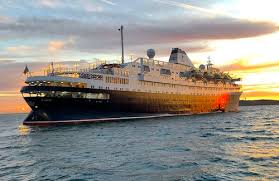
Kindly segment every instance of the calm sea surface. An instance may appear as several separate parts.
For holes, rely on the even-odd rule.
[[[66,126],[25,129],[17,129],[26,115],[22,114],[6,115],[0,115],[0,180],[120,180],[202,180],[279,180],[279,106],[253,106],[249,107],[241,107],[241,113],[225,113],[167,118],[141,120],[91,124],[74,126]]]

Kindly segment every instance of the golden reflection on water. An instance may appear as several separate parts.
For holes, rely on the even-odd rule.
[[[259,180],[268,180],[261,177],[263,173],[267,175],[274,175],[279,177],[278,167],[279,149],[278,139],[279,137],[279,131],[278,127],[279,119],[267,119],[270,117],[266,116],[268,118],[257,121],[254,121],[252,125],[246,130],[244,134],[243,133],[238,135],[231,135],[235,137],[242,140],[241,141],[227,148],[229,152],[234,157],[240,158],[247,167],[247,171],[253,173],[258,173],[259,175],[255,174],[245,176],[242,180],[257,180],[257,176],[262,178]]]
[[[239,158],[241,158],[246,161],[242,162],[247,164],[247,170],[250,172],[255,173],[262,174],[263,170],[267,175],[272,175],[279,176],[278,170],[278,166],[275,159],[279,157],[279,145],[275,143],[277,142],[256,141],[258,142],[248,143],[241,143],[232,148],[232,154]],[[244,176],[243,180],[257,180],[255,179],[261,175],[247,175],[245,176]],[[260,180],[269,180],[267,179],[261,178]]]
[[[253,134],[251,135],[246,135],[242,136],[247,138],[254,139],[253,142],[249,143],[250,142],[242,143],[238,144],[236,148],[234,149],[236,154],[240,156],[247,156],[253,158],[266,158],[279,157],[279,146],[277,140],[279,136],[279,132],[278,127],[279,123],[279,119],[272,119],[267,121],[263,120],[258,122],[254,122],[253,126],[249,129]]]
[[[240,144],[234,149],[234,153],[239,156],[245,157],[256,158],[261,158],[265,159],[268,158],[279,157],[279,145],[278,145],[275,143],[257,142],[255,142],[250,144],[246,143]]]
[[[18,128],[19,134],[25,136],[23,135],[28,135],[30,132],[31,131],[29,127],[22,124],[18,126]]]

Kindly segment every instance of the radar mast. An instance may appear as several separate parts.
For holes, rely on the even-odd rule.
[[[123,65],[124,63],[124,48],[123,35],[123,25],[121,25],[120,29],[118,29],[121,33],[121,42],[122,52],[122,56],[121,59]]]

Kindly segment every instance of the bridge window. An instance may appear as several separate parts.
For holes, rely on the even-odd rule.
[[[102,80],[103,80],[103,76],[101,75],[91,74],[85,73],[81,73],[79,77],[82,78],[87,79]]]
[[[150,70],[149,66],[145,65],[143,65],[144,72],[150,72]]]
[[[160,74],[163,75],[171,75],[171,71],[168,69],[162,69],[164,68],[160,69]]]

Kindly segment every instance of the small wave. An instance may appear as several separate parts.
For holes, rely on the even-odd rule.
[[[181,163],[169,166],[169,168],[186,168],[198,166],[198,163],[194,162],[185,162]]]
[[[3,170],[3,172],[9,170],[15,170],[21,168],[21,166],[19,165],[15,165],[13,166],[9,166],[3,167],[0,169],[1,173]]]
[[[266,133],[266,130],[253,130],[249,131],[245,131],[244,133],[249,134],[253,134],[262,133]]]
[[[223,128],[219,128],[215,129],[218,131],[225,132],[231,132],[229,133],[238,132],[242,132],[242,130],[235,128],[230,127],[227,127]]]
[[[222,180],[224,179],[217,176],[211,174],[207,174],[205,173],[199,176],[195,176],[193,179],[193,180],[198,181],[215,181]]]
[[[87,179],[69,179],[69,181],[87,181]]]
[[[175,146],[173,147],[167,147],[156,149],[159,150],[164,151],[179,152],[187,152],[192,150],[189,148],[187,148],[179,146]]]
[[[145,168],[147,169],[148,167],[148,169],[157,170],[165,170],[169,168],[167,165],[163,165],[157,164],[153,162],[146,162],[148,163],[144,163]]]
[[[256,162],[269,160],[265,157],[249,157],[245,159],[251,161]]]
[[[214,134],[210,133],[206,133],[204,134],[203,134],[199,137],[207,137],[216,136]]]
[[[256,141],[263,140],[263,141],[266,140],[274,140],[277,138],[271,137],[266,137],[252,136],[244,136],[240,138],[244,140]]]
[[[261,174],[255,172],[249,171],[239,171],[238,174],[245,176],[261,176]]]
[[[249,157],[245,159],[248,160],[256,162],[265,161],[271,160],[269,161],[272,161],[279,160],[279,156],[266,156],[268,157],[264,156],[262,157]]]
[[[11,145],[9,146],[4,146],[0,148],[0,150],[6,150],[17,149],[21,149],[25,147],[24,145]]]

